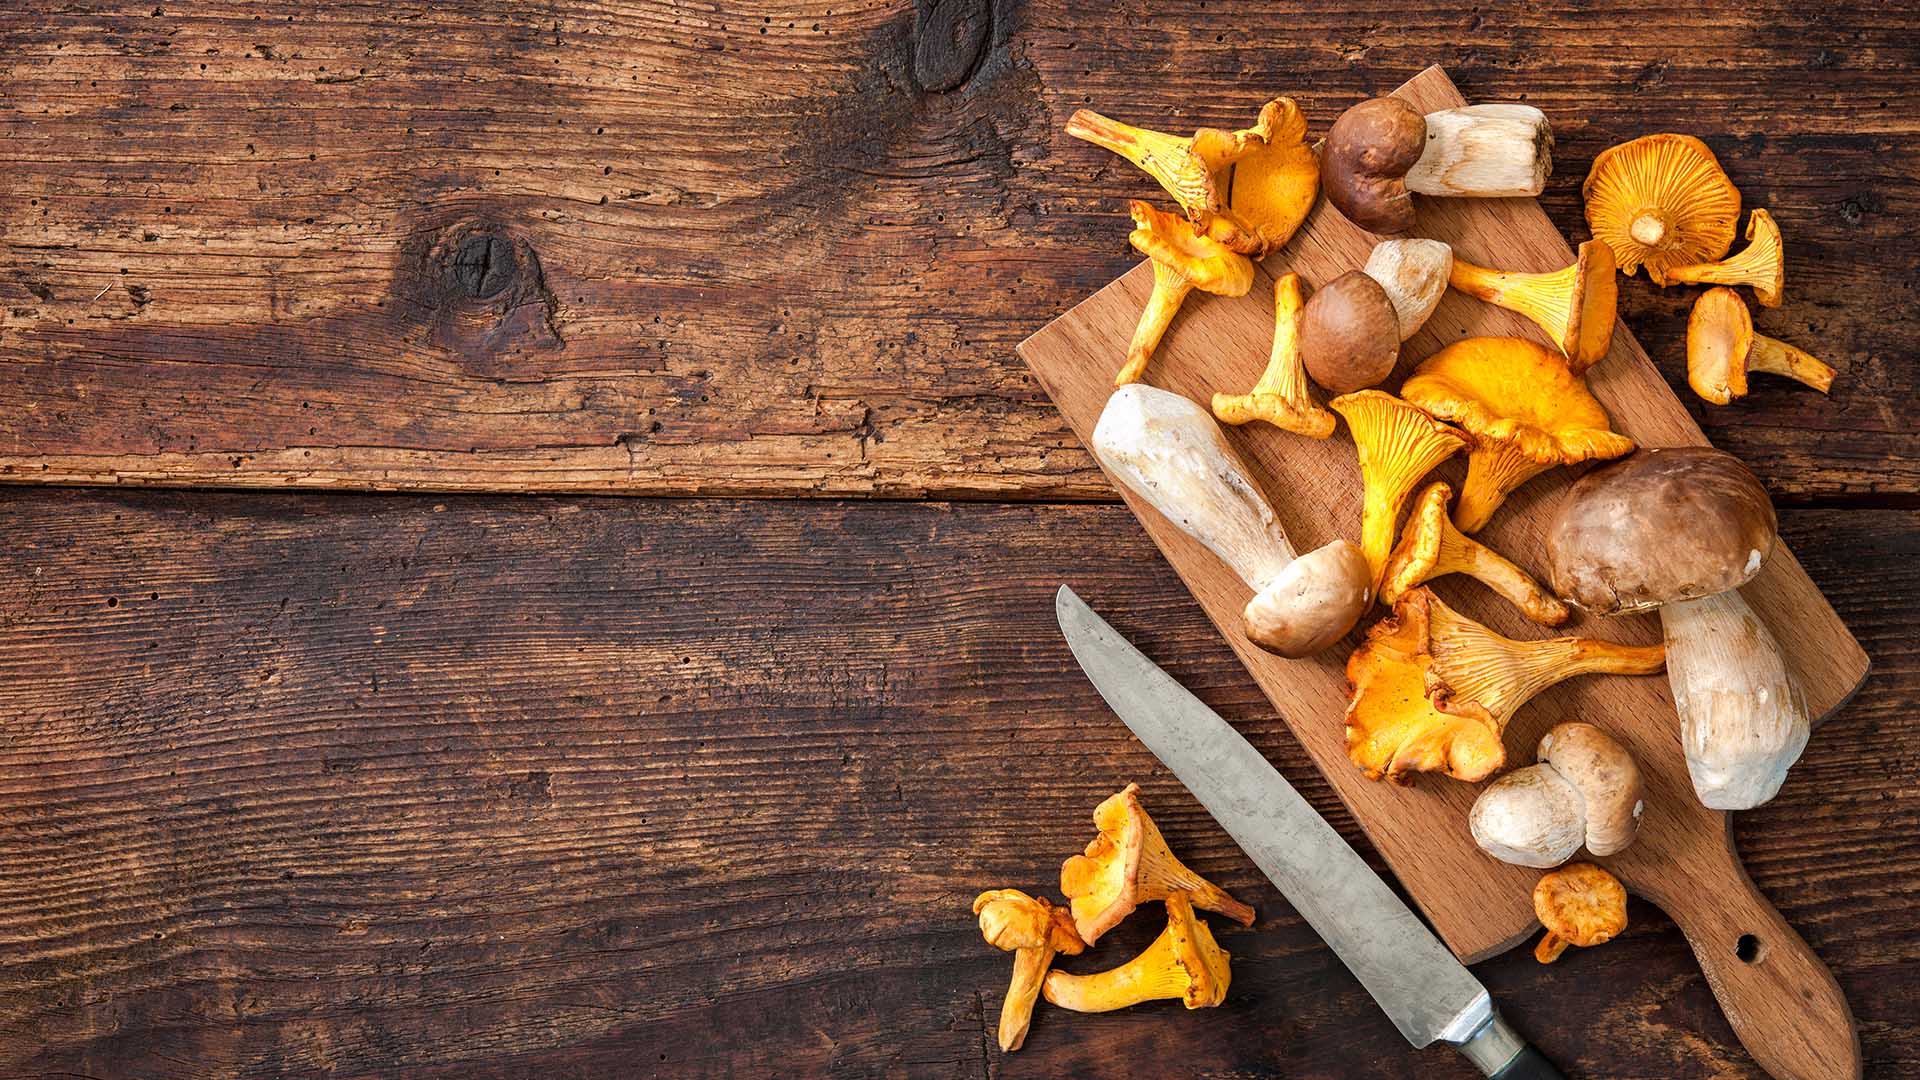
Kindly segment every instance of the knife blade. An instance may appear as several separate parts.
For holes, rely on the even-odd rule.
[[[1558,1077],[1562,1075],[1501,1020],[1487,991],[1370,867],[1248,741],[1090,609],[1070,588],[1062,585],[1056,596],[1056,617],[1073,654],[1092,684],[1133,733],[1174,773],[1340,958],[1414,1047],[1448,1042],[1496,1080]]]

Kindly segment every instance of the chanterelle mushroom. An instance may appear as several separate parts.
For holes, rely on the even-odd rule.
[[[1534,950],[1539,963],[1554,963],[1568,946],[1590,947],[1609,941],[1627,927],[1626,892],[1620,882],[1604,870],[1590,863],[1571,863],[1543,876],[1532,892],[1535,914],[1547,931]]]
[[[1102,1012],[1160,999],[1181,999],[1189,1010],[1220,1005],[1230,984],[1230,955],[1217,945],[1205,921],[1196,917],[1188,895],[1176,892],[1166,897],[1168,927],[1146,950],[1118,968],[1090,975],[1075,975],[1059,971],[1048,972],[1043,986],[1046,999],[1054,1005],[1079,1012]]]
[[[1435,578],[1458,572],[1475,578],[1518,607],[1529,619],[1549,627],[1562,625],[1570,616],[1569,610],[1535,581],[1526,571],[1485,545],[1459,532],[1448,519],[1447,512],[1453,489],[1443,481],[1428,485],[1417,499],[1397,545],[1387,564],[1379,594],[1381,602],[1392,604],[1410,590]]]
[[[1363,271],[1349,271],[1318,289],[1304,307],[1299,343],[1305,368],[1315,382],[1335,393],[1349,393],[1378,384],[1391,373],[1399,355],[1399,317],[1391,297],[1379,282]]]
[[[1302,223],[1318,195],[1319,161],[1305,141],[1306,119],[1293,101],[1284,97],[1267,102],[1253,127],[1232,132],[1203,127],[1188,139],[1123,124],[1089,110],[1079,110],[1068,120],[1067,133],[1120,154],[1153,176],[1180,204],[1197,230],[1241,253],[1261,258],[1282,247]]]
[[[1364,101],[1348,109],[1330,128],[1322,160],[1322,185],[1330,202],[1358,226],[1375,232],[1394,233],[1412,229],[1415,218],[1411,192],[1433,195],[1494,197],[1539,195],[1551,168],[1551,132],[1544,114],[1531,106],[1503,104],[1470,106],[1424,115],[1399,98],[1385,97]]]
[[[1795,346],[1755,332],[1746,304],[1731,288],[1715,287],[1700,295],[1689,318],[1687,342],[1688,383],[1697,395],[1710,403],[1724,405],[1747,393],[1747,372],[1755,370],[1788,377],[1826,394],[1837,372],[1828,365]]]
[[[1340,538],[1298,558],[1274,512],[1206,409],[1180,395],[1135,383],[1113,393],[1093,431],[1093,452],[1110,474],[1235,570],[1254,594],[1243,611],[1247,637],[1264,648],[1295,659],[1317,653],[1345,636],[1371,604],[1372,580],[1359,548]]]
[[[1802,695],[1770,631],[1742,599],[1737,588],[1757,573],[1776,542],[1776,517],[1763,486],[1735,457],[1716,450],[1692,447],[1648,450],[1584,475],[1567,490],[1546,531],[1550,584],[1567,602],[1599,615],[1660,609],[1668,656],[1668,675],[1680,721],[1682,746],[1696,793],[1707,808],[1746,809],[1771,800],[1807,743],[1811,726]]]
[[[1594,725],[1576,721],[1559,724],[1540,740],[1537,764],[1509,772],[1485,788],[1469,813],[1469,828],[1478,846],[1493,857],[1512,864],[1540,868],[1557,866],[1573,856],[1584,844],[1594,856],[1612,855],[1626,848],[1634,838],[1644,806],[1640,773],[1627,749]]]
[[[1604,358],[1610,345],[1617,314],[1617,283],[1613,253],[1604,242],[1596,240],[1581,243],[1575,263],[1555,272],[1529,273],[1492,270],[1454,259],[1451,271],[1452,288],[1525,316],[1541,327],[1566,357],[1576,375]]]
[[[1740,210],[1740,196],[1709,148],[1698,139],[1678,134],[1654,134],[1611,147],[1596,157],[1583,187],[1586,217],[1595,238],[1604,241],[1612,250],[1621,272],[1630,275],[1643,266],[1655,285],[1669,284],[1668,269],[1724,257],[1732,242]]]
[[[1364,487],[1361,547],[1376,591],[1384,576],[1402,506],[1416,484],[1428,472],[1467,445],[1460,433],[1400,398],[1376,390],[1365,390],[1331,400],[1330,407],[1345,417],[1354,440]]]
[[[1100,803],[1093,815],[1099,834],[1082,855],[1070,857],[1061,867],[1061,890],[1069,901],[1074,924],[1082,940],[1091,945],[1140,904],[1181,893],[1203,908],[1218,912],[1249,926],[1254,920],[1254,911],[1178,861],[1137,799],[1138,784],[1132,784]]]
[[[1055,954],[1079,955],[1085,947],[1065,909],[1057,908],[1044,898],[1035,898],[1013,888],[982,892],[972,904],[985,940],[996,948],[1015,952],[1015,969],[1003,1005],[998,1030],[998,1042],[1003,1051],[1019,1050],[1029,1029],[1032,1013],[1044,977]]]
[[[1612,431],[1607,413],[1564,359],[1523,338],[1480,337],[1461,340],[1424,360],[1402,386],[1402,397],[1436,417],[1457,423],[1471,439],[1467,471],[1454,519],[1458,529],[1469,534],[1483,528],[1510,492],[1538,474],[1556,466],[1620,456],[1634,448],[1631,440]]]
[[[1410,784],[1413,772],[1436,771],[1470,783],[1490,776],[1506,762],[1502,734],[1516,711],[1539,692],[1572,676],[1597,673],[1646,674],[1659,671],[1664,661],[1660,646],[1636,647],[1592,639],[1565,637],[1528,641],[1508,639],[1452,610],[1423,587],[1401,596],[1391,616],[1369,629],[1365,642],[1349,659],[1346,672],[1353,691],[1345,716],[1349,758],[1371,778]]]
[[[1755,208],[1750,215],[1746,235],[1749,244],[1741,253],[1718,262],[1690,264],[1671,268],[1665,273],[1674,282],[1726,285],[1747,285],[1753,289],[1756,298],[1763,307],[1774,307],[1780,305],[1784,279],[1784,251],[1780,230],[1767,210]]]
[[[1454,257],[1450,246],[1438,240],[1417,238],[1380,241],[1372,250],[1362,272],[1376,281],[1386,293],[1396,313],[1400,341],[1408,340],[1426,323],[1447,289]]]
[[[1134,199],[1129,208],[1136,225],[1128,237],[1132,246],[1152,261],[1154,272],[1153,289],[1130,344],[1126,362],[1114,379],[1117,386],[1138,381],[1172,320],[1193,288],[1218,295],[1233,297],[1245,295],[1252,287],[1253,269],[1250,261],[1212,238],[1194,233],[1182,219]]]
[[[1241,395],[1213,394],[1212,413],[1223,423],[1238,425],[1258,420],[1310,438],[1325,439],[1331,435],[1336,423],[1333,415],[1313,402],[1299,348],[1299,334],[1304,298],[1299,274],[1288,272],[1275,282],[1275,332],[1267,368],[1249,393]]]

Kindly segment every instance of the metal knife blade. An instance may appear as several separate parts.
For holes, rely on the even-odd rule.
[[[1070,648],[1093,685],[1134,734],[1176,775],[1350,969],[1410,1043],[1419,1048],[1440,1040],[1460,1047],[1490,1076],[1519,1063],[1522,1053],[1538,1058],[1496,1015],[1488,991],[1261,754],[1218,715],[1135,648],[1064,585],[1056,596],[1056,615]]]

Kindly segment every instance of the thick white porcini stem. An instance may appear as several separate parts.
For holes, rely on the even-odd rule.
[[[1735,589],[1704,598],[1668,604],[1661,609],[1666,642],[1668,674],[1680,720],[1684,756],[1698,798],[1708,808],[1732,810],[1752,808],[1771,800],[1807,744],[1811,728],[1802,694],[1788,669],[1772,634]]]
[[[1405,176],[1406,188],[1425,195],[1489,197],[1533,196],[1541,193],[1551,169],[1551,128],[1544,114],[1536,107],[1514,104],[1481,104],[1426,114],[1427,142],[1423,154]]]

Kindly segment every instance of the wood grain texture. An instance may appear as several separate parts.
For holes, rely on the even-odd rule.
[[[1448,9],[1383,3],[1196,6],[1158,14],[1143,4],[1020,2],[692,5],[559,0],[486,4],[141,1],[10,9],[0,23],[0,477],[30,481],[251,486],[1110,498],[1107,486],[1012,353],[1031,330],[1131,264],[1123,199],[1154,191],[1130,166],[1062,134],[1065,116],[1085,104],[1142,124],[1238,126],[1271,93],[1294,93],[1319,133],[1344,106],[1440,61],[1475,99],[1533,101],[1553,118],[1559,164],[1544,203],[1562,232],[1584,236],[1577,191],[1587,160],[1618,139],[1673,128],[1705,136],[1753,204],[1769,207],[1785,229],[1790,265],[1785,307],[1760,313],[1760,329],[1810,346],[1842,370],[1831,400],[1771,379],[1733,408],[1686,404],[1716,442],[1746,457],[1782,500],[1905,498],[1920,488],[1920,446],[1911,419],[1920,318],[1907,239],[1920,219],[1920,13],[1902,4],[1627,4],[1592,10],[1503,2]],[[1621,302],[1664,374],[1679,385],[1688,290],[1657,291],[1634,278]],[[515,272],[484,297],[461,244],[492,235]]]
[[[1525,886],[1539,875],[1485,858],[1468,837],[1464,817],[1479,787],[1426,776],[1411,790],[1367,779],[1349,761],[1339,720],[1350,690],[1343,666],[1361,632],[1310,661],[1285,661],[1253,646],[1240,631],[1248,590],[1231,569],[1128,491],[1129,504],[1366,828],[1443,938],[1462,958],[1479,959],[1517,943],[1535,923]],[[1640,894],[1657,900],[1748,891],[1737,864],[1724,858],[1725,816],[1698,806],[1682,760],[1671,695],[1663,678],[1595,677],[1563,683],[1516,717],[1507,738],[1513,760],[1524,760],[1542,732],[1562,718],[1600,717],[1643,766],[1650,809],[1634,847],[1603,862]],[[1252,467],[1299,551],[1358,534],[1362,491],[1350,434],[1312,441],[1263,425],[1250,425],[1227,434]],[[1112,357],[1122,356],[1152,284],[1152,267],[1142,264],[1020,345],[1020,351],[1082,439],[1088,440],[1112,389]],[[1195,297],[1147,371],[1149,382],[1203,402],[1215,391],[1237,393],[1254,384],[1265,362],[1258,345],[1272,335],[1272,279],[1262,272],[1250,294],[1239,298]],[[1848,698],[1866,673],[1867,659],[1789,553],[1780,549],[1743,593],[1783,641],[1817,718]],[[1530,200],[1423,200],[1414,234],[1445,240],[1471,261],[1502,253],[1508,264],[1538,271],[1569,264],[1574,254]],[[1787,941],[1770,961],[1715,976],[1735,1013],[1750,1017],[1799,1016],[1804,1025],[1773,1021],[1784,1055],[1810,1045],[1831,1067],[1834,1046],[1821,1056],[1821,1032],[1845,1028],[1845,1006],[1827,992],[1822,1010],[1792,1009],[1802,995],[1828,989],[1803,946],[1769,922],[1766,936]],[[1587,376],[1618,429],[1643,446],[1690,445],[1703,440],[1629,333],[1616,331],[1612,351]],[[1364,261],[1375,240],[1324,203],[1264,271],[1323,282]],[[1571,470],[1555,470],[1520,489],[1479,537],[1525,565],[1538,565],[1554,495],[1572,482]],[[1417,359],[1465,336],[1525,334],[1522,318],[1452,292],[1405,348],[1392,388]],[[1521,639],[1544,636],[1506,604],[1477,587],[1448,580],[1434,587],[1465,613]],[[1581,619],[1561,631],[1640,643],[1660,640],[1657,616],[1630,619]],[[1444,74],[1432,68],[1396,91],[1425,112],[1461,103]],[[1727,925],[1711,936],[1733,940],[1756,928]],[[1823,1075],[1804,1059],[1796,1075]]]
[[[1124,508],[765,502],[361,499],[328,496],[13,491],[0,501],[0,647],[0,1075],[96,1077],[714,1075],[1462,1077],[1471,1070],[1447,1051],[1410,1052],[1344,969],[1100,702],[1052,627],[1051,590],[1066,580],[1241,729],[1364,851],[1354,823]],[[1914,831],[1920,828],[1920,664],[1906,613],[1920,596],[1920,515],[1788,511],[1782,527],[1879,662],[1867,689],[1813,741],[1776,803],[1738,817],[1740,846],[1759,885],[1835,970],[1857,1014],[1870,1077],[1910,1075],[1919,1057]],[[1131,778],[1181,857],[1258,908],[1256,928],[1215,927],[1234,960],[1234,990],[1217,1012],[1151,1007],[1097,1017],[1041,1009],[1025,1050],[1003,1057],[989,1038],[1010,961],[981,941],[966,907],[977,889],[1010,885],[1055,896],[1058,861],[1088,841],[1092,805]],[[1520,950],[1476,967],[1511,1018],[1574,1076],[1755,1078],[1672,923],[1638,900],[1623,938],[1542,968]],[[1095,971],[1142,947],[1156,930],[1149,909],[1071,967]]]

